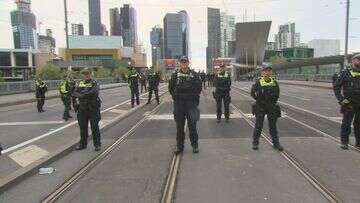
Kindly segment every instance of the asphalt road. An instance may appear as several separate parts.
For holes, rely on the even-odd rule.
[[[280,153],[272,149],[271,145],[262,139],[259,151],[254,152],[251,148],[252,127],[248,122],[254,122],[250,108],[253,101],[247,92],[251,83],[237,83],[233,85],[242,89],[233,88],[232,93],[231,122],[217,124],[215,118],[215,104],[209,88],[202,93],[200,106],[202,119],[198,122],[200,154],[192,154],[188,138],[186,142],[185,151],[181,158],[175,191],[174,202],[328,202],[320,192]],[[152,105],[145,107],[108,130],[103,134],[104,148],[127,133],[134,126],[138,124],[125,140],[69,189],[58,202],[160,202],[175,144],[175,126],[172,115],[172,100],[166,96],[158,107]],[[280,140],[286,151],[298,161],[317,181],[334,194],[342,202],[360,202],[360,196],[358,192],[360,188],[360,152],[355,150],[342,151],[337,142],[339,131],[339,108],[331,90],[285,85],[281,85],[281,104],[284,115],[278,122]],[[57,169],[53,174],[43,176],[33,175],[6,191],[0,200],[4,202],[38,202],[46,196],[97,155],[94,151],[87,150],[80,152],[74,152],[49,165]],[[267,122],[265,122],[263,133],[268,133]]]
[[[0,108],[0,142],[4,149],[11,147],[31,139],[63,126],[71,122],[76,120],[76,115],[72,110],[70,114],[74,117],[65,123],[62,119],[63,110],[64,108],[60,98],[56,99],[46,100],[44,108],[47,111],[43,113],[38,113],[36,107],[36,103],[30,103]],[[100,90],[100,96],[102,100],[102,110],[110,107],[127,100],[130,98],[129,88],[125,86],[112,89]]]

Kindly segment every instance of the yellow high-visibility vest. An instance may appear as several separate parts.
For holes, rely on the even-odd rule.
[[[263,77],[258,81],[260,81],[260,85],[261,87],[272,86],[276,86],[276,84],[275,79],[271,78],[270,77],[270,82],[266,82],[264,78]]]
[[[89,88],[93,86],[92,83],[84,83],[86,82],[82,80],[83,81],[81,81],[78,83],[78,87],[85,88],[89,87]]]

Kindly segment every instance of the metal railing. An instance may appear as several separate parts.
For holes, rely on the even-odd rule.
[[[332,79],[333,75],[323,75],[317,74],[319,75],[305,74],[280,74],[274,76],[279,80],[291,80],[304,81],[308,81],[325,82],[332,82]],[[248,76],[246,75],[242,75],[238,78],[241,80],[248,80]]]
[[[14,94],[19,93],[23,93],[35,91],[35,85],[34,81],[25,81],[23,82],[0,82],[0,95]],[[121,78],[97,78],[96,80],[101,84],[107,84],[118,83],[123,82]],[[46,81],[48,88],[48,90],[56,90],[59,86],[61,82],[61,80],[53,80],[49,81]]]

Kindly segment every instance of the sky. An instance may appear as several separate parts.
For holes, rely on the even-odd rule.
[[[109,31],[109,8],[122,7],[123,4],[130,4],[137,10],[139,42],[143,44],[148,56],[148,64],[151,64],[151,55],[150,34],[151,28],[157,25],[163,26],[163,19],[166,13],[171,13],[185,10],[188,12],[190,20],[190,40],[192,67],[198,69],[205,69],[206,63],[207,29],[207,7],[220,8],[222,12],[225,12],[236,17],[236,22],[272,20],[272,24],[268,41],[274,41],[274,34],[277,33],[279,25],[291,22],[296,23],[296,32],[301,32],[301,42],[306,43],[313,39],[337,39],[341,40],[341,52],[344,52],[346,0],[197,0],[107,0],[101,0],[102,23],[104,23]],[[45,35],[45,28],[52,28],[58,48],[65,46],[64,15],[63,0],[32,0],[32,10],[40,23],[40,33]],[[14,0],[0,0],[0,48],[13,48],[13,42],[10,18],[10,12],[16,8]],[[349,43],[349,48],[350,52],[360,52],[360,0],[351,0],[350,16]],[[88,0],[67,0],[69,13],[69,24],[74,23],[83,23],[85,27],[85,34],[88,34]]]

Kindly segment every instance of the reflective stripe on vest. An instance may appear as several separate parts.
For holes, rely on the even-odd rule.
[[[44,83],[43,81],[40,85],[40,82],[37,81],[35,82],[36,86],[37,86],[41,88],[44,88],[46,85],[45,81]]]
[[[80,81],[78,85],[78,87],[84,88],[91,87],[94,85],[91,83],[85,83],[85,81]]]
[[[194,77],[192,73],[191,75],[191,72],[188,74],[183,73],[179,72],[177,74],[178,79],[180,77],[188,77],[193,78]]]
[[[258,81],[260,81],[260,85],[261,87],[272,86],[276,86],[276,83],[274,79],[272,78],[270,78],[270,82],[267,82],[263,79],[265,78],[262,78]]]
[[[228,78],[229,76],[227,72],[226,71],[224,75],[218,74],[218,78]]]
[[[350,72],[352,76],[352,77],[356,77],[360,76],[360,72],[350,71]]]
[[[64,94],[68,93],[67,89],[66,91],[66,86],[68,82],[69,81],[63,81],[60,87],[60,92]]]

